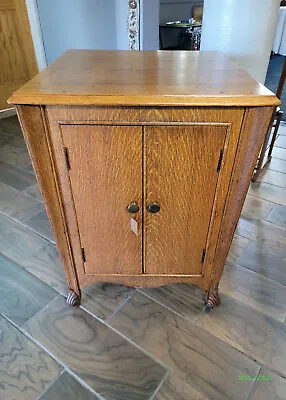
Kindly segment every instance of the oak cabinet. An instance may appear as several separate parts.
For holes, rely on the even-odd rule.
[[[73,305],[79,302],[81,288],[96,281],[103,281],[148,287],[177,282],[194,283],[206,291],[206,301],[209,308],[219,303],[217,288],[261,144],[274,107],[278,102],[274,95],[239,69],[225,56],[215,53],[183,53],[186,64],[182,67],[179,52],[135,52],[69,51],[11,97],[10,101],[17,105],[17,110],[33,163],[45,200],[47,210],[54,232],[70,288],[69,303]]]

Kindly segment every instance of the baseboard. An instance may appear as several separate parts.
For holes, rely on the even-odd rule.
[[[11,108],[3,110],[0,111],[0,119],[5,118],[16,115],[16,110],[13,106],[13,108]]]

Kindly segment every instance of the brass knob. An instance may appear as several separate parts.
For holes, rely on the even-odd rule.
[[[133,214],[138,212],[139,211],[139,207],[137,203],[133,202],[134,203],[129,204],[127,208],[128,212]]]
[[[148,212],[153,213],[153,214],[159,212],[160,208],[160,207],[157,203],[153,202],[155,203],[151,203],[147,208]]]

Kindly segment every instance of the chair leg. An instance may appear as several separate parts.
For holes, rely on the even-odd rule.
[[[271,132],[274,122],[276,114],[276,109],[273,113],[264,141],[262,146],[258,160],[257,165],[254,172],[251,181],[255,183],[260,174],[263,168],[263,164],[265,155],[267,148],[267,146]]]
[[[270,147],[268,153],[268,159],[271,159],[271,157],[273,149],[277,136],[280,125],[283,115],[283,111],[278,111],[276,114],[276,121],[275,128],[273,134],[272,141],[271,139]]]

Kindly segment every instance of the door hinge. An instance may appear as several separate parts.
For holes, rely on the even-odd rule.
[[[66,166],[68,171],[70,170],[70,166],[69,157],[68,150],[65,146],[63,149],[64,151]]]
[[[202,264],[204,264],[206,252],[206,249],[203,249],[201,261]]]
[[[220,151],[220,154],[217,167],[217,172],[219,172],[221,168],[223,155],[224,151],[222,148]]]
[[[85,252],[84,248],[81,248],[81,252],[83,264],[84,263],[86,262]]]

